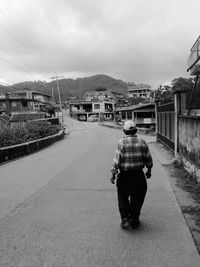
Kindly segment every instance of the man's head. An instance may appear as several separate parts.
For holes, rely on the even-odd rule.
[[[123,128],[124,133],[127,135],[132,134],[130,135],[134,135],[137,131],[136,125],[134,121],[130,120],[126,120],[128,121],[125,121]]]

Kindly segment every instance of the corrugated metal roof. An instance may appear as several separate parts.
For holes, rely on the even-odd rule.
[[[152,106],[152,109],[155,105],[155,103],[148,103],[146,104],[142,104],[134,105],[126,107],[117,108],[116,110],[119,111],[133,110],[140,109],[145,107]]]
[[[34,94],[37,94],[50,97],[52,96],[45,93],[40,92],[35,90],[33,90],[26,88],[28,89],[23,89],[12,93],[14,94],[28,92],[30,92]]]

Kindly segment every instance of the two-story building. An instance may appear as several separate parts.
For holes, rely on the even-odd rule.
[[[32,110],[36,110],[37,111],[41,110],[46,107],[48,108],[52,103],[51,102],[52,98],[50,95],[33,90],[32,90],[28,88],[24,88],[24,89],[15,92],[11,94],[11,97],[20,99],[24,99],[29,100],[29,105]]]
[[[86,92],[83,96],[83,100],[87,101],[106,100],[113,100],[115,104],[118,100],[124,99],[125,95],[120,93],[109,90],[102,89],[101,91],[100,89],[96,91]]]
[[[134,97],[138,97],[150,99],[151,87],[149,85],[141,84],[131,84],[133,85],[128,85],[127,90],[127,95],[129,98]]]
[[[70,116],[75,119],[87,121],[90,116],[92,115],[96,115],[100,118],[101,115],[101,118],[106,120],[113,119],[114,115],[114,111],[113,113],[114,107],[114,103],[110,101],[98,100],[95,101],[80,101],[78,104],[77,102],[69,104],[70,108]]]
[[[26,88],[26,89],[12,93],[6,93],[4,97],[1,94],[0,101],[0,114],[6,114],[11,117],[9,118],[11,119],[17,115],[18,117],[23,115],[24,116],[29,118],[33,118],[33,119],[39,116],[40,118],[46,116],[46,115],[52,107],[51,98],[51,96],[35,91]]]
[[[83,95],[83,100],[76,101],[69,103],[70,111],[70,116],[74,118],[79,120],[83,120],[87,121],[90,116],[92,115],[96,115],[99,119],[106,120],[113,120],[114,118],[114,110],[116,102],[120,99],[124,99],[124,95],[113,91],[102,88],[102,91],[101,88],[95,91],[87,92]]]
[[[38,101],[34,99],[17,96],[11,96],[11,95],[7,93],[5,96],[1,96],[0,101],[0,113],[3,113],[10,114],[13,112],[26,112],[35,110],[32,108],[39,103],[38,102]]]

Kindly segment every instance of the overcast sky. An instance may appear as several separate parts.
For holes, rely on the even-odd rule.
[[[96,74],[106,74],[124,81],[133,81],[137,83],[149,83],[153,89],[178,77],[188,77],[187,68],[187,61],[191,47],[200,34],[200,17],[199,13],[200,7],[200,0],[194,0],[186,1],[182,0],[0,0],[0,78],[1,84],[31,80],[43,80],[50,81],[49,77],[56,74],[69,78],[87,77]]]

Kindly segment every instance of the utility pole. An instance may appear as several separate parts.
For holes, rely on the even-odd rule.
[[[52,101],[54,104],[54,88],[52,86]]]
[[[49,77],[54,80],[56,79],[58,94],[60,109],[60,110],[62,114],[62,125],[64,122],[62,108],[61,98],[60,94],[60,90],[59,85],[58,78],[61,78],[65,76],[61,75],[63,76],[59,76],[58,77],[57,72],[54,77]]]
[[[79,95],[81,101],[82,95],[82,83],[80,78],[79,85]]]

